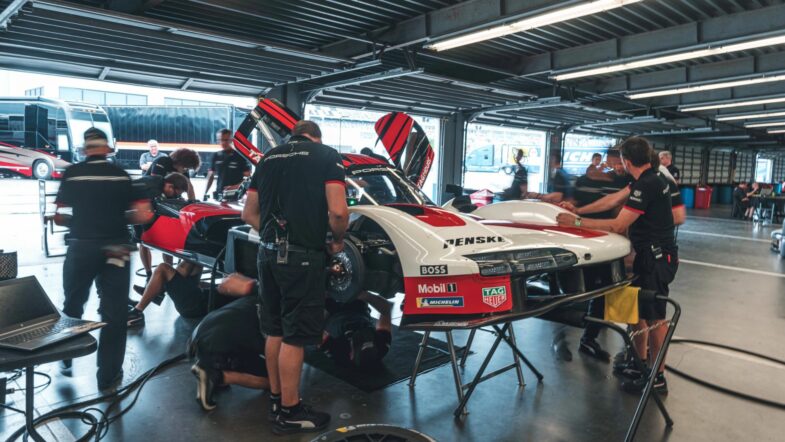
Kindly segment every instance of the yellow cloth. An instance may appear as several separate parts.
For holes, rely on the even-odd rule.
[[[620,323],[635,324],[639,323],[638,298],[640,287],[627,286],[607,293],[605,296],[605,304],[604,319],[608,321]]]

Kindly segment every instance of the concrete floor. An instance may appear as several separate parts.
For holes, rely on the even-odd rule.
[[[575,352],[572,362],[559,359],[553,349],[554,337],[563,333],[574,350],[581,331],[538,320],[530,320],[515,324],[520,347],[546,376],[541,384],[526,370],[526,388],[517,388],[514,372],[508,372],[481,385],[469,404],[469,415],[457,422],[451,415],[456,403],[449,365],[420,376],[413,391],[404,382],[373,393],[365,393],[312,368],[306,367],[303,384],[304,400],[332,413],[332,427],[363,423],[388,423],[417,429],[441,441],[622,440],[638,398],[619,391],[619,380],[612,375],[610,365],[590,360]],[[676,336],[727,344],[785,359],[781,337],[785,335],[785,263],[768,250],[768,238],[773,227],[728,219],[726,206],[706,211],[694,211],[679,233],[682,263],[671,293],[684,307]],[[272,438],[265,416],[268,405],[266,395],[236,387],[218,396],[219,409],[204,414],[194,401],[195,383],[186,363],[180,363],[149,382],[133,410],[110,428],[106,441],[282,440],[307,441],[314,435]],[[668,431],[653,405],[648,408],[637,438],[641,441],[780,441],[785,433],[785,415],[783,411],[723,395],[669,375],[670,394],[665,401],[676,425]],[[35,182],[0,179],[0,247],[20,251],[20,275],[37,275],[57,305],[62,301],[61,278],[62,258],[44,259],[39,247]],[[755,395],[785,402],[785,370],[753,358],[686,345],[672,347],[669,363],[696,376]],[[151,306],[146,313],[147,326],[130,332],[125,369],[127,382],[165,358],[180,353],[194,324],[180,319],[168,299],[161,307]],[[38,369],[52,375],[55,383],[35,396],[40,411],[95,394],[94,355],[74,361],[74,377],[62,377],[53,364]],[[48,440],[72,440],[82,432],[81,424],[55,422],[43,431]],[[5,438],[23,422],[20,415],[0,409],[0,438]],[[481,355],[470,356],[464,375],[471,376],[481,364]],[[489,369],[509,363],[510,353],[500,349]],[[490,335],[480,332],[474,348],[479,353],[489,346]],[[606,334],[602,341],[612,351],[620,348],[620,339]],[[23,394],[13,393],[8,405],[23,408]],[[87,310],[88,317],[96,318],[97,301],[93,295]],[[465,334],[456,335],[457,342],[463,342]]]

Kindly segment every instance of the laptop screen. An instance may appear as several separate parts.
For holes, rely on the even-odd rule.
[[[0,282],[0,330],[0,334],[22,326],[21,324],[32,322],[40,318],[53,315],[60,315],[54,307],[43,289],[35,277],[27,277]]]

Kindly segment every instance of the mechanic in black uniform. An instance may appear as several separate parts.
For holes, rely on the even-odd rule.
[[[315,123],[303,120],[296,123],[289,142],[271,150],[257,167],[248,192],[242,219],[259,232],[261,241],[259,250],[260,306],[260,327],[266,338],[265,352],[271,387],[271,413],[278,415],[273,426],[273,433],[280,434],[322,430],[329,422],[331,416],[301,404],[299,386],[304,354],[303,346],[321,343],[324,318],[326,271],[326,250],[333,255],[343,250],[343,237],[348,224],[348,210],[345,193],[345,173],[341,158],[337,151],[321,143],[321,131]],[[332,235],[331,241],[326,243],[328,227]]]
[[[237,385],[253,389],[269,389],[269,382],[264,357],[265,340],[260,331],[257,311],[259,300],[257,295],[259,288],[257,280],[235,273],[223,279],[217,290],[222,296],[241,298],[208,313],[193,332],[188,344],[188,352],[191,359],[195,362],[191,369],[197,380],[197,401],[206,412],[214,409],[217,405],[213,397],[215,389],[220,386]]]
[[[230,130],[225,128],[218,131],[217,137],[222,150],[213,154],[210,166],[207,175],[207,184],[203,199],[207,200],[209,191],[216,176],[216,189],[213,193],[213,199],[220,200],[225,187],[237,185],[241,183],[245,177],[250,176],[251,168],[249,162],[241,155],[235,151],[232,146],[232,134]]]
[[[198,154],[194,150],[186,148],[181,148],[176,150],[169,155],[156,159],[145,173],[146,176],[166,176],[170,173],[175,172],[181,173],[188,178],[188,170],[198,170],[201,164],[201,160]],[[188,200],[195,200],[195,194],[189,178],[188,191]]]
[[[671,183],[651,166],[653,150],[646,139],[639,137],[630,137],[621,144],[621,152],[625,167],[635,180],[630,187],[630,195],[625,205],[616,218],[603,220],[585,219],[573,214],[563,213],[558,215],[557,219],[560,225],[584,227],[610,231],[622,234],[629,229],[629,237],[636,254],[632,269],[637,276],[636,285],[665,296],[669,295],[669,285],[675,277],[678,266],[678,259],[671,199]],[[647,360],[649,354],[652,358],[661,350],[667,330],[665,324],[666,302],[654,301],[639,305],[640,322],[632,328],[640,332],[634,340],[635,348],[642,360]],[[623,382],[622,387],[626,392],[641,392],[646,384],[646,377],[643,372],[638,378]],[[667,392],[663,361],[661,367],[651,367],[658,372],[654,386],[656,390],[663,393]],[[646,332],[649,326],[659,326]]]
[[[326,304],[327,316],[321,349],[328,353],[339,366],[352,367],[361,371],[373,371],[381,368],[383,358],[389,351],[392,340],[392,324],[391,320],[392,304],[381,296],[363,290],[356,299],[343,304],[327,297]],[[373,307],[380,315],[378,321],[374,321],[370,314],[369,305]]]
[[[678,185],[680,179],[680,171],[672,162],[672,156],[671,152],[666,150],[659,153],[658,155],[660,164],[666,168]]]
[[[607,151],[607,164],[612,170],[606,173],[588,173],[577,179],[575,189],[575,204],[578,208],[587,206],[607,195],[612,194],[629,185],[633,180],[631,176],[627,174],[618,149],[614,148]],[[579,351],[603,361],[610,361],[610,354],[605,351],[597,340],[602,327],[593,323],[588,323],[585,328],[579,344]],[[588,301],[588,315],[602,319],[604,315],[604,296]],[[614,218],[618,213],[619,207],[600,212],[585,214],[586,218],[603,219]]]
[[[106,157],[111,151],[106,134],[99,129],[91,128],[84,133],[84,149],[86,160],[66,169],[56,198],[57,212],[54,220],[60,225],[68,226],[70,230],[67,238],[68,248],[63,268],[63,283],[65,298],[63,312],[70,317],[81,318],[94,280],[100,297],[100,312],[102,320],[108,325],[101,329],[97,357],[97,379],[99,389],[104,390],[114,386],[122,380],[122,367],[126,345],[126,326],[127,303],[130,280],[129,243],[128,223],[140,224],[148,221],[152,216],[149,200],[139,199],[134,190],[131,179],[125,171],[107,161]],[[70,360],[63,364],[66,369],[70,368]],[[67,207],[73,211],[69,216]]]

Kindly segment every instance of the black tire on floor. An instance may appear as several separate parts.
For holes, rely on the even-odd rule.
[[[40,180],[45,180],[50,179],[52,175],[53,169],[49,162],[45,160],[38,160],[33,163],[32,169],[32,173],[34,178]]]
[[[435,439],[417,431],[385,424],[364,424],[358,425],[342,427],[321,435],[310,442],[351,442],[355,441],[380,442],[436,442]]]

